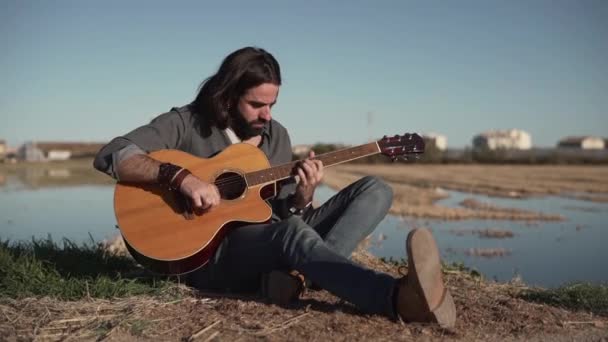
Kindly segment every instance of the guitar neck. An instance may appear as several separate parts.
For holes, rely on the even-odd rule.
[[[330,152],[316,156],[315,159],[323,161],[324,168],[375,154],[380,153],[380,149],[377,142],[372,142],[367,144],[357,146]],[[296,174],[296,166],[302,161],[299,160],[266,169],[252,172],[246,174],[245,178],[249,186],[257,185],[280,180],[288,178]]]

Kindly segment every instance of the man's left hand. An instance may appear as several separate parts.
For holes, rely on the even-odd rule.
[[[294,200],[294,205],[298,208],[303,208],[313,200],[314,191],[323,178],[323,164],[321,160],[314,159],[315,155],[314,151],[309,151],[309,157],[300,163],[297,169],[297,173],[299,177],[299,181],[296,190]]]

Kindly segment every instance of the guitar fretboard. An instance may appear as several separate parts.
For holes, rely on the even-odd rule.
[[[376,154],[381,152],[376,141],[367,144],[326,153],[315,157],[315,159],[322,160],[324,167],[335,165],[356,159]],[[246,174],[245,178],[249,186],[257,185],[280,180],[290,177],[296,174],[296,167],[300,160],[291,162],[266,169],[252,172]]]

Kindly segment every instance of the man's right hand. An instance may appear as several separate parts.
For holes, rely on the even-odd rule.
[[[181,193],[188,197],[189,197],[195,208],[200,209],[207,210],[219,205],[221,197],[218,188],[213,184],[207,183],[202,181],[191,173],[190,175],[186,176],[182,182],[180,188]]]

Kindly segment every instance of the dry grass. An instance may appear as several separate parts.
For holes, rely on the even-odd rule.
[[[501,284],[482,279],[478,274],[460,267],[444,267],[444,277],[456,303],[458,314],[456,328],[443,329],[431,324],[395,322],[381,316],[364,314],[351,305],[324,291],[306,291],[299,301],[285,308],[270,304],[258,296],[230,295],[198,292],[177,283],[156,296],[132,296],[123,298],[101,299],[88,296],[80,300],[72,301],[59,300],[47,297],[15,299],[8,297],[0,297],[0,340],[75,341],[131,341],[148,340],[171,341],[247,341],[252,340],[291,341],[369,341],[462,340],[597,340],[608,335],[608,314],[605,303],[599,305],[593,313],[584,311],[587,305],[579,306],[583,311],[575,311],[534,302],[549,302],[559,306],[566,303],[580,291],[550,292],[528,288],[517,282]],[[367,252],[363,243],[353,255],[353,260],[372,269],[400,277],[404,264],[383,262]],[[582,300],[603,296],[608,289],[588,287]],[[116,255],[125,255],[123,245],[116,241],[104,245]]]
[[[448,231],[453,234],[458,236],[469,235],[477,235],[482,238],[494,238],[499,239],[510,238],[514,237],[513,231],[496,228],[488,228],[484,229],[452,229]]]
[[[594,199],[601,201],[608,201],[608,166],[593,166],[577,165],[573,166],[555,165],[532,166],[528,165],[484,165],[480,164],[466,165],[408,165],[404,164],[388,165],[367,165],[347,164],[338,166],[341,171],[356,174],[367,174],[371,168],[374,174],[380,175],[389,181],[397,183],[429,188],[440,187],[452,190],[506,197],[526,197],[536,195],[548,195],[571,196],[571,194],[584,193],[591,194]]]
[[[182,293],[182,298],[177,300],[143,296],[109,300],[91,298],[78,301],[60,301],[49,298],[0,299],[0,340],[36,340],[49,341],[72,340],[136,340],[191,341],[221,340],[318,341],[348,340],[409,341],[422,339],[433,340],[455,340],[552,339],[560,336],[563,340],[598,338],[608,333],[604,328],[608,318],[583,312],[574,312],[546,305],[532,303],[519,298],[518,294],[526,288],[518,284],[500,284],[483,280],[465,271],[446,269],[445,274],[447,285],[451,290],[458,309],[458,322],[454,329],[446,330],[429,324],[401,324],[379,316],[363,314],[349,304],[324,291],[307,291],[300,301],[286,308],[268,304],[256,297],[234,296],[220,296],[215,294],[195,292],[176,284],[177,290]],[[398,275],[398,267],[380,261],[362,250],[353,255],[355,260],[374,269]]]
[[[394,201],[390,212],[396,215],[452,220],[463,219],[501,219],[531,221],[544,220],[563,220],[563,216],[553,213],[543,213],[511,208],[504,208],[471,201],[464,203],[462,207],[450,208],[433,204],[438,200],[448,196],[444,189],[493,196],[516,198],[551,195],[576,198],[601,202],[608,201],[608,166],[531,166],[507,165],[503,166],[491,165],[371,165],[347,164],[326,169],[324,180],[325,184],[335,189],[340,189],[365,175],[376,175],[389,182],[394,191]]]

